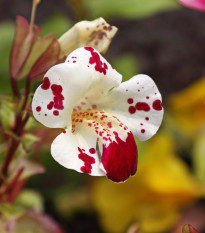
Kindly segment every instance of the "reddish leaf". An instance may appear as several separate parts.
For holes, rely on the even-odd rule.
[[[52,42],[54,38],[55,34],[56,33],[52,33],[42,38],[38,37],[38,38],[35,42],[32,47],[31,53],[29,55],[28,59],[26,59],[26,61],[20,73],[19,74],[19,79],[22,79],[28,75],[32,67],[40,56],[43,54]]]
[[[41,28],[36,26],[32,32],[30,32],[29,24],[27,20],[21,16],[17,16],[16,19],[16,24],[15,35],[11,53],[10,58],[10,73],[11,77],[15,79],[19,79],[18,75],[23,67],[31,51],[33,45],[41,30]]]
[[[8,184],[6,187],[5,191],[3,192],[5,193],[9,192],[15,185],[18,181],[20,176],[21,176],[22,173],[24,169],[23,167],[19,169],[14,177]]]
[[[12,190],[9,195],[7,199],[8,204],[9,203],[12,203],[16,198],[21,191],[27,181],[27,179],[23,179],[17,182]]]
[[[59,62],[60,50],[60,45],[57,39],[54,39],[53,41],[44,53],[41,55],[32,68],[29,74],[29,77],[31,80],[47,71],[50,68],[55,65]]]
[[[65,232],[50,216],[43,214],[35,212],[37,211],[31,210],[25,213],[25,214],[17,220],[16,223],[14,230],[14,232],[18,232],[25,233],[29,231],[30,232],[34,233],[38,232],[45,233],[65,233]]]
[[[184,225],[182,232],[183,233],[199,233],[191,224],[188,224]]]

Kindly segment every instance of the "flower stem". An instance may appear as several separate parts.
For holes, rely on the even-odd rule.
[[[28,99],[30,92],[30,80],[31,79],[27,78],[26,85],[25,96],[21,109],[21,111],[24,111],[25,110],[27,105]]]
[[[24,110],[25,110],[27,105],[29,93],[30,93],[30,81],[28,77],[27,80],[25,94],[24,100],[22,106],[20,110],[16,115],[15,120],[15,125],[13,129],[14,135],[15,133],[17,137],[20,137],[29,118],[29,113],[27,112],[24,118],[23,116]],[[8,173],[9,166],[16,151],[20,143],[20,141],[15,139],[16,138],[12,138],[11,141],[10,146],[8,151],[4,162],[1,170],[0,185],[1,186],[5,178],[7,177]]]
[[[13,78],[12,77],[10,78],[12,91],[14,99],[19,99],[19,93],[17,81]]]
[[[33,0],[32,9],[30,23],[30,30],[29,28],[30,34],[32,32],[34,23],[36,10],[37,6],[40,2],[40,0]]]

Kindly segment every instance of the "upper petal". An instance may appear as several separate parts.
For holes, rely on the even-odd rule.
[[[107,94],[107,93],[111,88],[119,86],[121,82],[122,78],[121,74],[120,74],[114,69],[111,66],[94,48],[90,47],[82,47],[78,49],[77,49],[70,54],[67,58],[65,62],[70,63],[80,63],[85,65],[89,70],[93,72],[93,82],[90,88],[90,95],[95,97],[94,98],[100,94],[101,95]]]
[[[82,100],[86,98],[89,99],[89,104],[91,99],[99,100],[108,93],[110,89],[119,85],[121,81],[121,75],[111,67],[111,66],[94,48],[79,48],[69,55],[65,63],[54,66],[47,72],[44,78],[44,82],[36,91],[33,98],[32,107],[35,118],[47,127],[55,128],[62,127],[67,127],[71,124],[70,119],[73,109]]]
[[[162,121],[163,113],[163,109],[161,105],[162,98],[153,80],[149,76],[145,75],[137,75],[129,80],[123,83],[118,87],[113,89],[100,103],[96,102],[96,105],[118,117],[132,132],[136,138],[143,141],[148,139],[154,135],[158,129]]]
[[[48,127],[55,128],[61,128],[68,127],[71,123],[71,115],[74,107],[83,97],[90,86],[92,82],[92,74],[84,65],[80,64],[74,64],[64,63],[55,66],[50,69],[45,75],[43,84],[39,86],[35,93],[33,97],[32,106],[33,113],[35,118],[43,124]]]

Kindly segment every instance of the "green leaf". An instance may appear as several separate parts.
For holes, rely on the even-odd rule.
[[[15,203],[28,209],[32,208],[39,212],[42,212],[43,210],[43,199],[40,194],[36,191],[27,189],[24,189],[18,196],[15,202]]]
[[[124,54],[121,56],[114,60],[113,64],[113,68],[115,68],[119,73],[123,75],[123,81],[124,81],[128,80],[139,72],[138,64],[137,63],[136,59],[133,55],[129,54]]]
[[[18,205],[1,203],[0,207],[0,211],[5,219],[9,220],[13,220],[18,218],[19,217],[25,212],[25,208],[22,208],[24,207]]]
[[[6,93],[8,93],[10,90],[9,70],[9,56],[13,39],[14,31],[14,24],[9,22],[5,22],[0,24],[0,62],[0,80],[1,78],[0,92],[1,94]]]
[[[32,134],[27,134],[29,133],[25,134],[22,136],[22,141],[23,147],[26,152],[30,151],[32,146],[35,142],[39,141],[39,138]]]
[[[115,17],[131,19],[136,18],[141,18],[153,15],[160,12],[165,11],[171,10],[180,6],[177,2],[176,0],[122,0],[102,0],[98,1],[94,0],[84,0],[85,7],[88,13],[88,14],[91,18],[95,18],[100,16],[103,17]]]
[[[0,110],[0,118],[2,125],[4,129],[5,130],[9,130],[14,122],[15,115],[14,113],[16,106],[14,103],[10,103],[6,101],[2,101],[0,107],[1,107]]]

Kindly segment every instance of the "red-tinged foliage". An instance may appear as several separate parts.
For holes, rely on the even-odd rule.
[[[23,67],[31,51],[33,45],[38,36],[39,36],[41,29],[40,27],[36,26],[33,27],[33,31],[30,31],[30,27],[28,21],[24,18],[20,16],[16,16],[16,24],[15,35],[11,53],[10,58],[10,74],[13,79],[19,79],[18,75]]]
[[[59,62],[60,50],[60,45],[57,39],[54,39],[47,49],[38,59],[32,68],[29,74],[29,76],[30,80],[31,80],[47,71],[50,68],[55,65]]]
[[[199,233],[191,224],[188,224],[184,225],[182,232],[183,233]]]
[[[55,233],[66,233],[62,227],[53,219],[49,216],[41,213],[36,212],[36,211],[31,209],[31,210],[28,211],[22,216],[15,221],[15,224],[13,228],[14,232],[20,232],[22,233],[27,232],[28,228],[30,231],[31,232],[36,232]]]
[[[23,79],[23,78],[27,77],[31,69],[37,60],[48,48],[53,41],[55,37],[55,32],[54,32],[50,34],[43,37],[44,38],[38,37],[35,41],[35,42],[32,47],[31,53],[30,53],[28,58],[25,63],[20,73],[19,74],[19,79]]]

